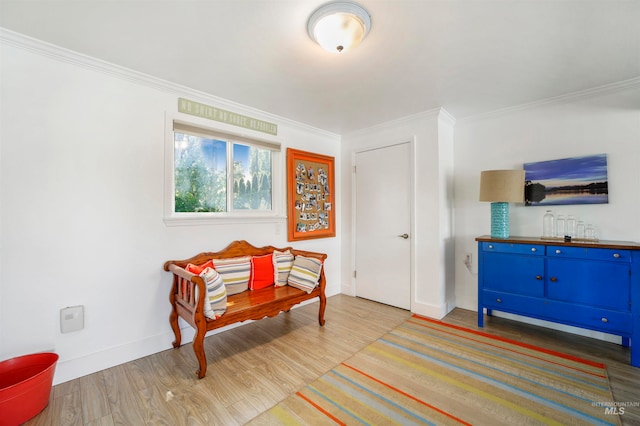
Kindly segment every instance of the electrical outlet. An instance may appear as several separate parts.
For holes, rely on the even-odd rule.
[[[465,256],[464,263],[467,268],[467,269],[471,270],[472,266],[472,253],[466,253]]]
[[[67,333],[80,330],[84,328],[84,308],[81,304],[77,306],[74,306],[65,308],[60,310],[60,328],[62,333]]]

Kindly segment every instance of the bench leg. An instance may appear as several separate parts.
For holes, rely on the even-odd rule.
[[[207,362],[205,353],[204,348],[204,340],[206,333],[206,326],[196,328],[196,333],[193,340],[193,349],[196,357],[198,361],[199,367],[196,373],[199,379],[201,379],[205,377],[207,369]]]
[[[323,292],[320,295],[319,311],[318,318],[320,326],[323,326],[325,323],[324,315],[326,306],[326,297]]]
[[[181,333],[180,328],[178,322],[178,315],[175,309],[174,307],[170,315],[170,324],[174,334],[175,338],[175,339],[172,344],[174,348],[177,348],[181,346]]]
[[[177,308],[176,303],[176,297],[178,282],[178,277],[174,275],[173,286],[172,290],[170,294],[170,301],[172,308],[169,320],[170,321],[170,325],[173,331],[175,339],[172,344],[175,349],[181,346],[181,332],[179,327],[178,318]]]

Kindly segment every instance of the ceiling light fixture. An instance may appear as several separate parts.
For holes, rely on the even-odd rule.
[[[310,38],[315,41],[322,47],[329,52],[338,53],[344,52],[358,45],[366,36],[369,32],[371,27],[371,18],[368,12],[363,8],[357,4],[350,2],[333,2],[324,5],[319,8],[310,16],[307,27]]]

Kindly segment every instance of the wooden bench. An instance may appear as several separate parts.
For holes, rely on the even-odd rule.
[[[204,348],[204,338],[207,332],[235,323],[272,317],[283,311],[288,312],[293,306],[310,299],[319,298],[318,322],[321,326],[325,324],[324,315],[326,304],[325,288],[327,282],[322,267],[318,285],[311,293],[287,285],[280,287],[273,286],[257,290],[249,290],[228,296],[226,313],[214,320],[207,318],[204,314],[204,299],[195,295],[206,295],[207,291],[203,278],[184,269],[189,264],[203,264],[212,259],[225,259],[243,256],[259,256],[269,254],[275,250],[282,251],[290,250],[291,254],[315,258],[325,262],[326,254],[297,250],[290,247],[284,248],[276,248],[272,246],[255,247],[245,241],[235,241],[220,252],[205,252],[184,260],[173,260],[165,262],[164,270],[173,273],[173,283],[170,295],[172,310],[170,316],[170,324],[175,336],[173,348],[181,347],[181,332],[178,321],[179,316],[196,330],[193,342],[193,348],[199,364],[196,375],[200,378],[206,377],[207,363]]]

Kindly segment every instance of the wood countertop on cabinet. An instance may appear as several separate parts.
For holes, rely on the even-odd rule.
[[[544,238],[538,237],[515,236],[511,236],[507,238],[494,238],[488,235],[476,237],[477,242],[497,242],[504,243],[527,244],[539,244],[565,246],[583,247],[592,248],[606,248],[636,250],[640,250],[640,243],[628,241],[600,240],[596,241],[589,241],[573,240],[569,242],[559,239]]]

